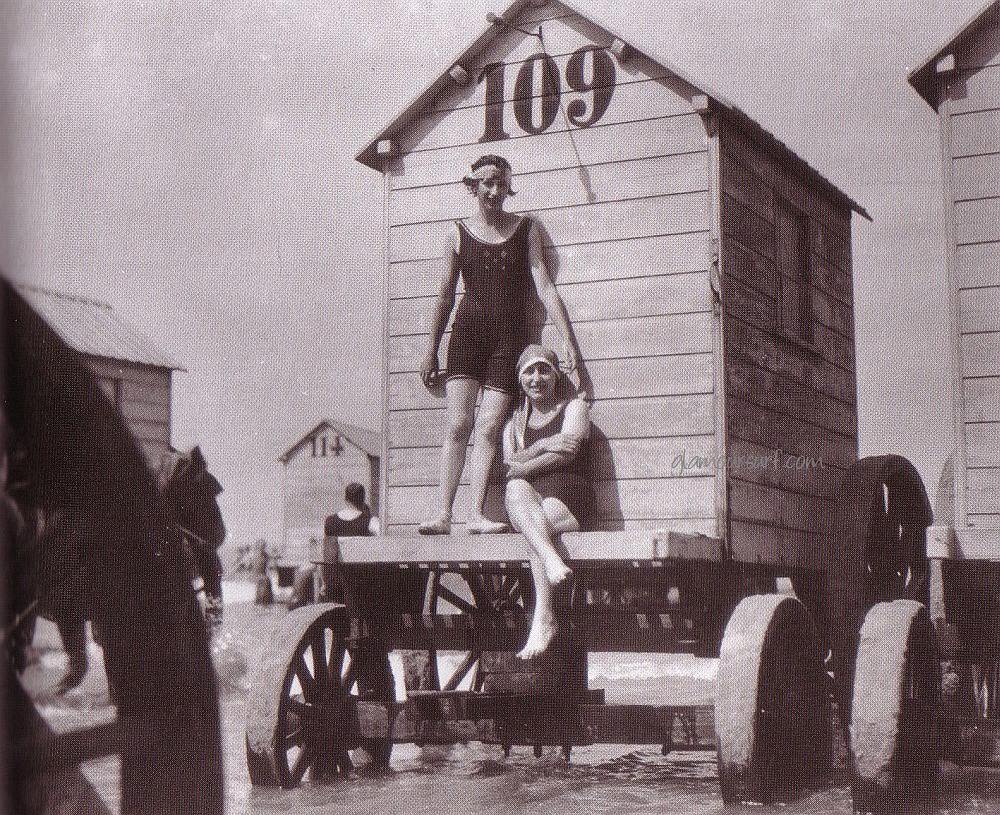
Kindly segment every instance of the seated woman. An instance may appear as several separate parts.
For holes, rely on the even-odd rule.
[[[552,601],[553,587],[567,579],[571,572],[553,545],[553,536],[563,532],[580,530],[594,501],[592,487],[586,472],[585,448],[590,428],[588,405],[560,372],[558,358],[553,351],[539,345],[529,345],[521,355],[516,370],[525,399],[507,422],[503,439],[507,481],[505,496],[508,515],[514,528],[525,536],[532,549],[531,566],[535,588],[535,608],[526,644],[517,656],[527,659],[538,655],[547,648],[557,630]]]

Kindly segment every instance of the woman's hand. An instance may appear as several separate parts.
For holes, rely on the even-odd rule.
[[[421,363],[420,370],[421,379],[425,387],[429,389],[437,385],[440,377],[440,371],[436,352],[428,351]]]
[[[563,433],[559,433],[550,437],[545,440],[545,451],[575,456],[579,453],[581,445],[581,440],[574,436]]]
[[[570,374],[578,368],[579,364],[579,356],[574,346],[570,343],[566,343],[563,349],[562,360],[560,366],[565,374]]]
[[[504,473],[504,480],[507,481],[524,477],[524,465],[520,462],[515,461],[506,465],[506,469]]]

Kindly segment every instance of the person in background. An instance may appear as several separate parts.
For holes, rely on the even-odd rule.
[[[516,370],[524,398],[507,423],[502,437],[506,482],[505,499],[508,515],[514,528],[525,536],[532,550],[530,560],[535,589],[535,606],[526,644],[517,656],[527,659],[537,656],[547,648],[558,629],[552,601],[553,588],[566,580],[572,573],[554,546],[553,537],[561,533],[580,530],[587,522],[595,499],[587,468],[587,443],[590,433],[589,406],[569,380],[561,374],[557,355],[552,350],[539,345],[528,345],[520,356]]]
[[[351,483],[346,486],[344,496],[346,504],[334,514],[327,517],[324,526],[324,534],[328,537],[332,536],[341,537],[379,535],[381,531],[378,518],[373,515],[365,500],[365,489],[361,484]]]

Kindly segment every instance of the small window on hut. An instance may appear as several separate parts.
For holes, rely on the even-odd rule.
[[[809,217],[782,202],[776,207],[776,254],[780,284],[780,328],[783,334],[798,341],[812,344],[814,340],[813,312],[811,290],[811,255]]]

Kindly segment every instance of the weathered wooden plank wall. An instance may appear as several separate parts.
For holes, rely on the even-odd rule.
[[[833,507],[828,497],[857,454],[857,427],[849,209],[823,193],[816,184],[794,174],[786,164],[776,160],[738,128],[723,122],[721,132],[722,242],[721,261],[726,390],[729,539],[735,558],[748,562],[784,563],[790,566],[818,565],[822,551],[822,534]],[[804,271],[799,264],[800,251],[809,264]],[[786,230],[797,230],[790,240]]]
[[[707,133],[691,102],[691,89],[642,58],[620,61],[606,50],[614,65],[614,79],[603,86],[610,100],[602,116],[589,127],[572,126],[561,111],[548,128],[533,134],[520,127],[512,110],[518,99],[517,74],[540,49],[538,39],[509,30],[473,65],[464,65],[474,80],[442,98],[398,137],[395,157],[389,164],[388,224],[389,272],[387,419],[387,516],[390,534],[411,534],[417,521],[434,513],[438,465],[445,418],[443,399],[424,390],[418,375],[443,262],[442,241],[455,220],[470,213],[475,202],[460,180],[470,163],[485,152],[506,156],[515,171],[509,209],[532,216],[543,228],[549,266],[570,314],[592,384],[596,433],[591,467],[597,482],[600,525],[605,528],[661,527],[715,533],[714,426]],[[552,56],[561,78],[563,111],[579,99],[591,111],[597,94],[568,90],[566,75],[573,53],[585,45],[611,49],[606,34],[553,2],[532,13],[548,18],[542,25],[546,52]],[[481,143],[486,115],[484,84],[475,82],[486,64],[505,62],[503,126],[510,138]],[[554,87],[542,84],[538,69],[529,95],[535,120]],[[467,484],[464,476],[456,504],[456,521],[463,521]],[[591,56],[583,69],[588,83],[597,85]],[[552,325],[538,326],[544,340],[556,340]],[[446,335],[439,355],[443,365],[450,334]]]
[[[124,418],[127,427],[139,443],[149,465],[155,472],[158,468],[163,455],[171,445],[171,370],[130,362],[87,356],[87,363],[96,376],[106,395],[113,400]]]
[[[961,415],[956,426],[958,455],[965,459],[958,476],[960,522],[976,527],[1000,527],[1000,115],[1000,29],[995,22],[979,28],[955,53],[957,72],[941,79],[945,89],[939,110],[942,117],[946,188],[946,213],[952,220],[949,230],[952,286],[957,310],[957,344],[956,389]]]

